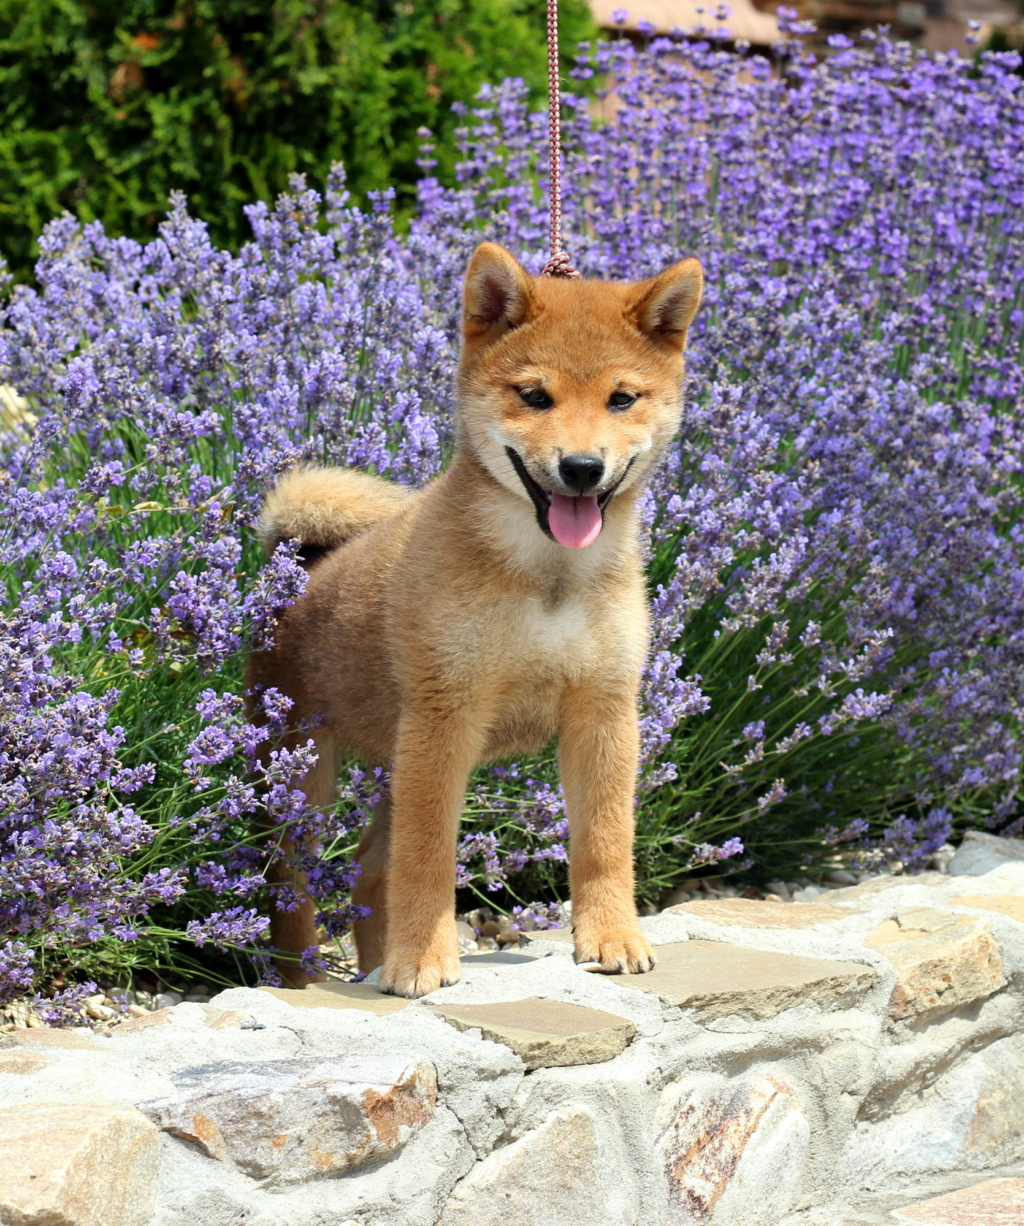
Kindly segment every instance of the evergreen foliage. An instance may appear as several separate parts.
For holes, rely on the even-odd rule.
[[[0,252],[18,279],[27,279],[39,250],[35,239],[47,222],[67,209],[82,221],[101,220],[108,232],[139,238],[153,237],[173,189],[187,193],[193,215],[208,221],[215,242],[236,250],[249,236],[241,206],[255,198],[271,201],[297,171],[323,183],[333,162],[343,161],[356,194],[393,184],[402,213],[412,204],[420,127],[435,131],[442,178],[454,165],[454,102],[472,98],[483,81],[521,75],[539,101],[546,84],[544,0],[175,0],[0,0]],[[562,42],[567,49],[592,32],[586,0],[562,0]]]

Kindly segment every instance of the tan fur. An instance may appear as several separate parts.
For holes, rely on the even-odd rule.
[[[570,882],[577,958],[611,970],[644,971],[654,962],[637,922],[632,873],[633,807],[638,748],[638,688],[647,645],[647,617],[635,506],[644,481],[678,427],[685,335],[701,296],[701,266],[688,259],[645,283],[615,284],[530,277],[502,248],[484,243],[473,256],[466,278],[464,340],[458,380],[458,445],[450,468],[418,495],[384,496],[379,479],[328,470],[285,478],[270,497],[264,522],[271,541],[289,533],[318,544],[347,540],[312,567],[305,596],[282,615],[273,650],[252,659],[251,681],[277,686],[293,698],[296,721],[323,719],[316,737],[328,764],[305,781],[311,803],[325,806],[334,799],[334,763],[339,753],[354,753],[370,764],[394,765],[391,803],[382,807],[359,847],[362,875],[353,897],[375,911],[355,928],[361,970],[383,965],[382,990],[416,997],[460,978],[453,903],[457,831],[469,773],[479,762],[533,751],[557,734],[570,832]],[[544,534],[508,446],[543,490],[564,489],[557,466],[565,455],[599,455],[606,468],[600,492],[621,481],[606,508],[603,531],[586,549],[566,548]],[[274,921],[273,939],[292,955],[316,941],[312,904]],[[541,387],[554,403],[543,411],[524,403],[519,391]],[[631,408],[612,412],[608,397],[624,390],[639,396]],[[309,979],[282,965],[292,983]]]
[[[394,514],[416,496],[414,491],[373,475],[350,469],[314,467],[304,467],[285,474],[267,497],[262,511],[258,532],[265,549],[269,554],[279,542],[295,539],[314,546],[334,547],[358,535],[377,522]]]

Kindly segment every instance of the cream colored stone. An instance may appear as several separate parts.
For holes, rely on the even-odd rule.
[[[25,1105],[0,1109],[0,1221],[6,1226],[146,1226],[154,1212],[158,1167],[158,1130],[135,1109],[121,1104],[92,1102],[41,1106]]]
[[[627,1019],[601,1011],[561,1002],[532,998],[507,1003],[475,1005],[437,1006],[434,1010],[447,1021],[461,1031],[479,1028],[484,1039],[503,1043],[519,1055],[528,1069],[600,1063],[612,1059],[623,1051],[636,1031],[635,1025]]]
[[[813,903],[782,905],[777,902],[731,898],[699,900],[667,908],[669,913],[693,917],[726,926],[741,926],[749,928],[778,929],[802,929],[839,919],[849,919],[849,912],[823,904]]]
[[[41,1051],[36,1051],[26,1047],[20,1047],[0,1051],[0,1074],[9,1074],[30,1075],[48,1066],[51,1062],[51,1057]]]
[[[484,1158],[455,1186],[436,1226],[626,1226],[636,1221],[621,1191],[629,1172],[602,1155],[595,1119],[589,1109],[581,1106],[568,1106],[551,1113],[541,1126]]]
[[[667,1186],[669,1207],[668,1226],[773,1226],[792,1209],[801,1187],[808,1156],[810,1128],[790,1086],[775,1078],[756,1076],[729,1078],[716,1074],[695,1074],[666,1089],[659,1106],[658,1121],[664,1127],[657,1147]]]
[[[266,987],[260,989],[297,1008],[359,1009],[380,1016],[388,1015],[408,1007],[412,1003],[408,999],[382,994],[378,988],[370,985],[336,982],[315,983],[301,990]]]
[[[653,993],[670,1005],[693,1009],[702,1020],[735,1014],[753,1018],[769,1018],[788,1008],[812,1002],[830,1006],[846,1007],[858,1000],[874,981],[875,973],[870,967],[852,963],[804,957],[724,943],[693,940],[656,947],[657,966],[647,974],[613,976],[613,981],[625,988]]]
[[[1024,1221],[1024,1179],[999,1179],[977,1184],[894,1211],[892,1215],[895,1221],[920,1226],[1020,1226]]]
[[[949,905],[954,905],[989,911],[1003,914],[1019,922],[1024,923],[1024,896],[1016,895],[996,895],[988,896],[966,895],[949,900]]]
[[[890,1015],[897,1019],[926,1015],[939,1010],[944,1011],[986,998],[1006,985],[1006,981],[998,948],[987,921],[930,908],[914,908],[903,912],[873,930],[865,940],[866,947],[876,950],[889,960],[897,971],[898,981],[890,1000]]]
[[[964,1134],[963,1147],[965,1152],[985,1157],[987,1166],[993,1166],[997,1161],[1011,1162],[1020,1158],[1024,1149],[1024,1096],[1020,1082],[1020,1063],[1008,1048],[1008,1043],[997,1043],[978,1054],[974,1059],[979,1068],[974,1079],[974,1107]]]

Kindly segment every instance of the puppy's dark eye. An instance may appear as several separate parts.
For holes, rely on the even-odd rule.
[[[623,391],[619,391],[612,394],[609,400],[609,407],[616,410],[623,410],[629,408],[637,399],[637,395]]]
[[[518,393],[524,402],[534,408],[539,409],[547,409],[551,407],[553,403],[552,398],[540,388],[517,388]]]

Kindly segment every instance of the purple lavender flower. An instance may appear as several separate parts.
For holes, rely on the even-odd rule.
[[[796,12],[781,10],[777,60],[725,51],[717,30],[701,41],[613,39],[584,49],[575,74],[607,79],[618,106],[599,122],[588,99],[565,95],[566,244],[584,275],[635,280],[693,253],[707,269],[707,296],[691,337],[683,429],[643,502],[653,637],[642,689],[637,872],[647,902],[689,866],[758,867],[880,852],[911,870],[964,823],[1020,829],[1019,695],[1024,691],[1024,542],[1018,495],[1023,459],[1024,107],[1016,55],[924,56],[886,38],[831,38],[828,58],[808,56]],[[39,289],[7,288],[0,334],[0,378],[29,408],[0,415],[0,552],[10,599],[0,619],[0,916],[0,994],[23,992],[52,953],[120,941],[160,957],[169,943],[243,946],[265,967],[260,915],[296,903],[287,886],[266,887],[268,861],[305,872],[327,934],[342,937],[357,915],[348,900],[360,827],[387,792],[387,775],[354,767],[330,812],[310,813],[299,783],[316,750],[279,746],[289,704],[282,694],[243,695],[243,653],[272,639],[277,613],[302,594],[305,576],[288,546],[264,563],[252,535],[261,495],[282,470],[306,461],[357,465],[418,486],[451,454],[459,282],[472,247],[484,236],[506,244],[534,272],[545,262],[546,117],[529,112],[520,81],[488,85],[466,116],[455,186],[426,174],[408,234],[395,229],[389,192],[356,209],[337,168],[322,197],[297,178],[279,203],[249,206],[253,240],[237,255],[217,250],[177,197],[157,240],[143,246],[62,217],[40,238]],[[472,778],[459,854],[460,883],[485,893],[551,900],[564,892],[568,831],[553,752]]]

